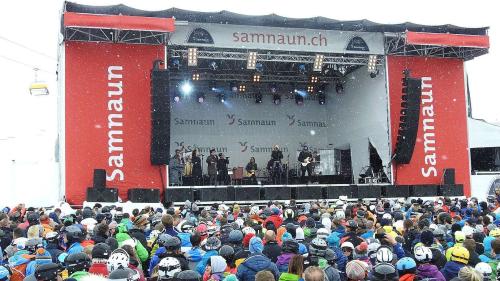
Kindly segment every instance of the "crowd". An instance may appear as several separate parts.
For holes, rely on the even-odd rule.
[[[330,202],[320,201],[301,204],[270,202],[265,206],[248,206],[217,204],[203,208],[187,200],[184,206],[176,207],[134,209],[129,213],[118,207],[97,205],[66,214],[57,208],[52,210],[28,208],[21,204],[12,208],[6,207],[0,213],[0,280],[115,280],[244,281],[341,281],[382,280],[405,281],[428,280],[480,281],[497,279],[497,266],[500,260],[500,214],[495,213],[497,202],[479,202],[475,198],[465,199],[436,198],[436,201],[410,200],[389,200],[348,202],[340,199]]]

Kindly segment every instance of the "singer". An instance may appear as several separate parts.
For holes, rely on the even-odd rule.
[[[207,169],[209,177],[209,183],[210,185],[214,185],[216,184],[217,172],[217,167],[218,157],[216,156],[216,152],[214,148],[210,149],[210,154],[207,158],[206,161],[207,165]]]

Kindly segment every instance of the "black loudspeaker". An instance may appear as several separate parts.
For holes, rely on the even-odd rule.
[[[200,195],[200,201],[207,202],[212,202],[227,201],[227,188],[225,187],[209,187],[205,188],[201,188],[197,189]]]
[[[322,199],[323,193],[322,188],[324,187],[320,186],[311,185],[309,186],[301,186],[297,187],[297,200],[314,199]]]
[[[233,186],[228,186],[227,189],[227,196],[226,200],[229,201],[235,201],[235,187]]]
[[[410,195],[410,186],[406,185],[400,185],[396,186],[390,185],[388,186],[383,186],[382,189],[382,196],[385,197],[391,198],[396,197],[409,197]]]
[[[361,185],[363,186],[358,186],[358,193],[356,198],[362,198],[360,199],[367,198],[381,198],[382,192],[382,186],[376,185]]]
[[[93,174],[93,187],[96,188],[105,188],[106,186],[106,173],[105,169],[94,169]]]
[[[438,186],[436,185],[414,185],[410,186],[410,196],[413,197],[433,197],[438,196]]]
[[[265,200],[290,200],[291,198],[291,187],[287,186],[268,186],[264,188],[265,192],[264,197]]]
[[[326,193],[325,191],[326,197],[326,199],[337,199],[341,196],[346,196],[351,197],[351,191],[352,187],[348,185],[345,185],[341,186],[329,186],[325,187]]]
[[[255,186],[251,187],[246,187],[242,186],[240,187],[236,187],[234,188],[235,192],[235,201],[251,201],[260,200],[260,187]]]
[[[151,136],[150,159],[152,165],[163,165],[168,164],[170,156],[170,112],[169,71],[164,69],[159,68],[161,61],[155,61],[151,74]]]
[[[406,72],[405,76],[402,80],[402,100],[401,104],[399,128],[398,133],[395,152],[394,153],[394,160],[400,164],[408,164],[411,160],[416,140],[418,130],[420,113],[421,93],[421,79],[414,78],[410,78]]]
[[[87,188],[86,197],[87,197],[86,201],[91,202],[118,202],[118,190],[115,188],[95,188],[89,187]]]
[[[191,188],[189,187],[176,187],[178,188],[172,187],[168,187],[165,191],[165,201],[168,202],[184,202],[187,200],[193,201],[193,192]]]
[[[160,201],[160,192],[158,189],[134,188],[128,190],[128,200],[135,203],[159,203]]]
[[[448,169],[444,169],[443,174],[443,184],[446,185],[455,185],[455,169],[453,168],[446,168]]]
[[[444,184],[439,187],[440,190],[439,194],[440,196],[449,197],[453,197],[464,196],[463,184],[454,185],[456,184]]]

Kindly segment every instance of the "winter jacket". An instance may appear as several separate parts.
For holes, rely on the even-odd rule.
[[[73,278],[76,280],[79,281],[83,278],[89,275],[89,273],[85,271],[78,271],[76,272],[75,272],[68,277]]]
[[[70,254],[83,252],[84,248],[82,247],[80,243],[76,242],[72,244],[67,250],[68,255]]]
[[[430,248],[430,249],[432,253],[432,263],[438,267],[439,268],[443,268],[447,261],[445,255],[439,250],[435,248]]]
[[[173,226],[168,226],[166,227],[165,228],[164,233],[165,233],[171,236],[177,237],[179,233],[178,232]]]
[[[278,215],[270,215],[265,221],[263,225],[264,226],[266,226],[268,222],[272,222],[274,224],[275,228],[276,229],[277,229],[281,226],[283,222],[283,218],[282,218]]]
[[[108,238],[107,236],[95,235],[92,238],[92,239],[96,244],[101,243],[105,243],[106,239]]]
[[[148,245],[146,237],[143,231],[139,229],[135,228],[131,228],[128,233],[133,238],[134,238],[140,242],[144,248],[148,249]]]
[[[135,244],[135,249],[139,258],[141,262],[145,262],[148,258],[149,257],[147,249],[138,241],[132,238],[129,234],[125,233],[117,233],[116,236],[116,240],[118,241],[119,247],[120,247],[126,243],[130,240],[134,240],[132,244]]]
[[[64,252],[63,248],[58,245],[54,243],[47,243],[47,245],[45,248],[50,254],[52,258],[52,262],[57,263],[58,263],[58,257]]]
[[[291,253],[284,253],[278,257],[276,263],[278,269],[280,273],[287,272],[288,272],[288,266],[291,259],[295,254]]]
[[[255,275],[260,271],[265,270],[269,270],[274,276],[276,281],[279,277],[279,272],[276,266],[276,264],[272,263],[270,259],[261,254],[252,254],[239,266],[236,275],[239,281],[255,281]]]
[[[178,233],[178,238],[180,239],[181,243],[181,247],[192,247],[190,240],[191,235],[188,233],[184,233],[180,232],[182,233]]]
[[[341,279],[339,270],[330,265],[328,265],[324,270],[325,274],[328,279],[328,281],[340,281]]]
[[[432,278],[436,281],[445,281],[446,279],[436,266],[431,264],[422,264],[417,267],[417,275],[418,279],[421,279]]]
[[[211,256],[215,256],[219,254],[218,253],[216,250],[210,250],[205,253],[202,258],[199,262],[196,267],[196,271],[201,275],[203,275],[205,271],[206,266]]]
[[[493,259],[491,259],[488,263],[492,269],[491,278],[495,278],[489,280],[496,280],[497,274],[498,264],[500,261],[500,255],[498,255]]]
[[[194,270],[199,262],[201,261],[203,256],[206,253],[201,248],[197,247],[191,247],[193,248],[188,248],[182,251],[185,253],[184,255],[188,261],[189,265],[190,270]]]
[[[179,262],[182,270],[188,270],[189,268],[189,264],[185,256],[179,254],[179,255],[168,253],[164,247],[160,247],[155,253],[153,257],[151,259],[149,264],[148,271],[149,275],[151,276],[155,268],[163,258],[168,257],[172,257],[176,258]]]
[[[276,241],[269,241],[264,245],[263,254],[269,258],[273,263],[276,263],[279,255],[280,257],[282,250],[282,249],[278,244]]]
[[[50,263],[52,262],[52,258],[51,258],[49,253],[47,251],[44,253],[48,254],[43,256],[42,257],[38,256],[33,260],[29,262],[26,268],[26,275],[30,275],[35,273],[35,270],[38,265],[40,265]]]
[[[477,263],[481,262],[481,261],[478,254],[475,252],[471,252],[470,255],[468,265],[472,267],[474,267],[478,264]]]
[[[416,274],[415,274],[407,273],[409,274],[405,274],[399,277],[399,281],[414,281],[416,278]]]
[[[100,276],[108,277],[109,273],[107,268],[107,264],[105,263],[93,262],[89,270],[89,273],[97,275],[102,275]]]
[[[279,276],[279,281],[299,281],[301,279],[297,274],[287,273],[281,273],[280,278]]]
[[[465,266],[464,264],[455,262],[456,261],[450,261],[445,264],[445,265],[441,270],[441,272],[445,278],[448,281],[458,276],[458,272],[459,272],[461,268]]]
[[[372,230],[370,230],[366,232],[360,236],[360,237],[364,239],[373,238],[374,236],[374,231]]]

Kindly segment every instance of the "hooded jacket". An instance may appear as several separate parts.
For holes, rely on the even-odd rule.
[[[199,262],[201,261],[203,256],[206,253],[201,248],[197,247],[190,247],[192,248],[188,248],[183,251],[185,253],[184,255],[188,261],[189,263],[189,268],[192,270],[194,270]]]
[[[291,259],[295,254],[291,253],[283,253],[282,255],[278,256],[276,264],[277,267],[279,272],[284,273],[284,272],[288,272],[288,266]]]
[[[133,240],[135,245],[135,247],[134,247],[141,262],[145,262],[148,258],[149,257],[148,252],[144,246],[138,241],[132,238],[129,234],[125,233],[117,233],[115,238],[116,238],[120,247],[126,243],[125,241],[129,240]]]
[[[265,270],[269,270],[274,276],[276,281],[279,277],[279,272],[277,268],[276,264],[272,263],[270,259],[261,254],[257,253],[249,256],[238,268],[236,275],[239,281],[255,281],[255,275],[260,271]]]
[[[274,224],[275,228],[276,229],[277,229],[281,226],[283,222],[283,218],[282,218],[278,215],[276,215],[272,214],[274,215],[269,216],[265,221],[263,225],[265,226],[268,222],[272,222]]]
[[[458,272],[459,272],[461,268],[465,266],[464,264],[455,262],[456,261],[450,261],[445,264],[445,265],[441,270],[441,272],[445,278],[446,280],[450,280],[458,276]]]
[[[269,241],[264,245],[263,254],[269,258],[270,258],[273,263],[276,263],[277,260],[279,255],[281,255],[282,249],[279,244],[275,241]]]
[[[297,274],[289,273],[288,273],[284,272],[286,273],[281,273],[280,278],[279,276],[279,281],[298,281],[301,279]]]
[[[431,264],[422,264],[417,267],[417,275],[418,279],[421,279],[432,278],[436,281],[445,281],[446,279],[436,266]]]
[[[201,275],[203,275],[205,271],[206,266],[210,257],[219,255],[217,254],[219,253],[215,250],[210,250],[205,253],[202,258],[198,263],[195,270],[196,271]]]
[[[328,279],[328,281],[340,281],[341,279],[339,270],[330,265],[328,265],[324,270],[325,274]]]

